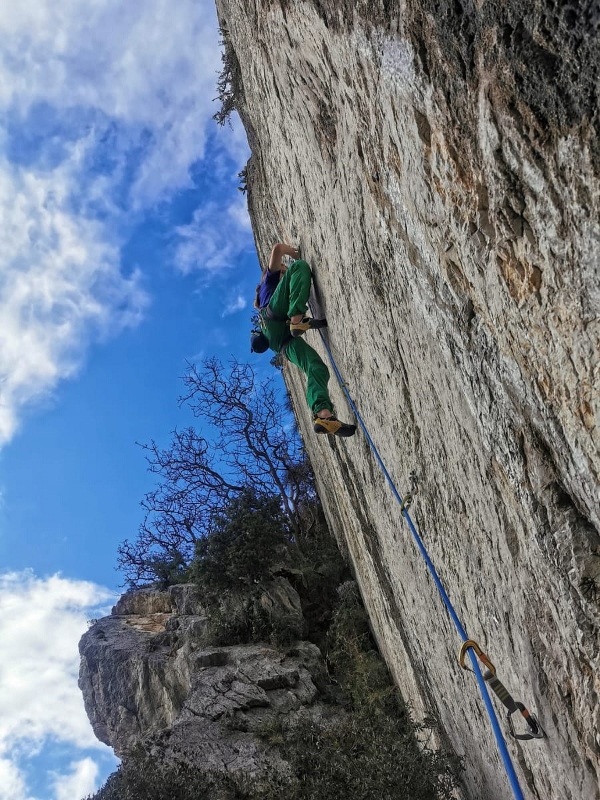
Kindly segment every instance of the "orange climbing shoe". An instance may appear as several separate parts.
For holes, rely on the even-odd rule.
[[[316,319],[308,317],[304,317],[300,322],[294,323],[290,323],[290,332],[292,337],[298,337],[303,335],[307,330],[312,329],[322,328],[327,326],[327,319]]]
[[[349,437],[354,435],[356,431],[356,425],[346,424],[340,421],[334,416],[327,418],[323,418],[316,416],[314,418],[314,431],[319,434],[324,434],[335,435],[343,437]]]

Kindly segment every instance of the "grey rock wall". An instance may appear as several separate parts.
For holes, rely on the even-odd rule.
[[[324,0],[217,0],[218,13],[239,61],[243,93],[238,99],[253,154],[247,170],[249,206],[259,253],[264,260],[276,240],[300,242],[315,277],[314,310],[329,317],[328,340],[344,380],[394,481],[403,493],[411,469],[417,469],[421,490],[411,512],[465,629],[488,653],[507,688],[539,716],[548,737],[543,741],[508,743],[527,800],[594,800],[600,796],[599,661],[600,506],[599,501],[599,186],[598,85],[600,12],[596,3],[523,2],[328,2]],[[331,526],[351,557],[382,651],[404,694],[420,715],[438,718],[441,733],[466,760],[466,791],[471,798],[490,800],[512,797],[473,676],[457,666],[459,639],[362,433],[347,441],[315,437],[303,397],[304,379],[291,365],[284,371]],[[353,417],[343,394],[332,379],[332,394],[341,418]],[[323,354],[317,331],[306,337]]]
[[[278,755],[259,735],[264,726],[280,718],[290,722],[301,716],[318,720],[325,714],[334,714],[328,706],[326,712],[321,690],[326,682],[324,662],[318,646],[302,640],[284,652],[267,644],[208,647],[203,642],[207,619],[193,585],[173,586],[166,592],[149,589],[124,594],[108,617],[96,621],[80,641],[81,662],[79,683],[87,712],[97,738],[112,747],[121,759],[142,745],[147,752],[155,753],[161,763],[182,759],[204,770],[259,772],[269,765],[282,765]],[[288,614],[291,608],[300,609],[299,596],[287,581],[279,577],[265,597],[273,610]]]

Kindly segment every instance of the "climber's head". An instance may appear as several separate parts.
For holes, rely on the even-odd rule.
[[[258,353],[264,353],[269,347],[269,343],[265,335],[261,332],[257,331],[253,331],[251,335],[250,344],[251,342],[251,352]]]

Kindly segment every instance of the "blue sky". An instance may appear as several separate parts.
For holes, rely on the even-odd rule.
[[[153,486],[139,442],[168,442],[170,431],[191,421],[177,403],[186,362],[209,356],[247,358],[250,309],[258,268],[244,197],[236,188],[249,151],[238,119],[230,130],[214,124],[216,78],[221,66],[219,36],[212,0],[145,0],[144,4],[117,0],[22,0],[19,4],[0,2],[0,216],[3,220],[0,250],[0,758],[0,800],[74,800],[96,790],[116,765],[110,750],[94,740],[77,685],[77,643],[89,620],[109,611],[123,580],[115,570],[118,543],[135,536],[142,518],[141,499]]]

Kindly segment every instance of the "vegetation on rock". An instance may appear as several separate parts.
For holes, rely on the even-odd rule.
[[[245,489],[221,511],[214,515],[211,534],[197,542],[195,555],[190,568],[190,575],[204,590],[206,594],[220,595],[223,590],[238,586],[251,586],[268,578],[273,564],[285,556],[286,547],[290,544],[289,531],[277,497],[257,495],[249,489]]]
[[[188,570],[189,579],[196,583],[209,613],[209,619],[204,637],[206,644],[223,646],[250,642],[269,641],[276,646],[284,647],[301,638],[307,638],[321,646],[329,623],[338,585],[350,573],[323,522],[312,527],[310,533],[303,536],[301,546],[293,535],[277,496],[258,496],[246,488],[215,516],[211,533],[199,542]]]
[[[221,56],[222,68],[217,81],[217,98],[221,105],[219,110],[213,115],[213,119],[221,126],[230,121],[231,113],[239,107],[242,92],[241,73],[239,63],[228,32],[226,28],[220,27],[222,51]]]
[[[135,542],[126,541],[119,547],[119,565],[130,588],[156,583],[162,588],[189,580],[188,568],[203,540],[218,528],[224,509],[249,489],[255,497],[276,497],[289,535],[300,545],[318,523],[320,517],[312,471],[306,459],[302,442],[280,391],[272,380],[258,381],[251,366],[234,360],[226,367],[216,359],[207,359],[200,368],[191,365],[183,379],[185,391],[179,402],[188,406],[201,423],[202,432],[192,427],[174,431],[170,445],[163,449],[154,442],[145,446],[150,471],[160,479],[157,488],[147,494],[143,502],[146,516]]]

